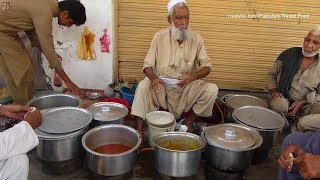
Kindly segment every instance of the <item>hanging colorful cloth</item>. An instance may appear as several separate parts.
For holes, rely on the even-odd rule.
[[[111,39],[109,35],[107,34],[107,30],[105,27],[104,32],[104,33],[102,37],[100,37],[100,44],[101,52],[105,52],[110,53],[110,49]]]
[[[77,52],[77,54],[80,59],[89,60],[95,59],[96,57],[95,52],[93,48],[93,44],[95,35],[87,29],[89,28],[87,27],[85,27],[80,39],[80,43]]]

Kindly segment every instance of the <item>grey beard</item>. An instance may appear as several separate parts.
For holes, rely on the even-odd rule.
[[[306,57],[313,57],[319,53],[317,52],[315,52],[310,54],[306,53],[304,49],[302,47],[302,54]]]
[[[171,31],[171,32],[174,38],[180,41],[183,41],[187,39],[188,37],[189,27],[187,31],[184,31],[180,30],[173,25],[172,24]]]

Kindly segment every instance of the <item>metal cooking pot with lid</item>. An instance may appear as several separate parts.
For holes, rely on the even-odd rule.
[[[72,159],[77,157],[81,155],[83,151],[81,144],[81,140],[82,136],[86,131],[88,129],[88,125],[92,119],[92,114],[87,110],[81,108],[75,107],[59,107],[43,110],[41,110],[43,121],[39,128],[35,129],[35,133],[36,133],[39,139],[39,144],[37,147],[37,153],[40,159],[47,161],[64,161]]]
[[[245,106],[256,106],[268,108],[268,103],[262,99],[261,99],[257,97],[248,95],[240,94],[225,94],[221,99],[224,104],[225,104],[226,108],[226,113],[225,115],[227,122],[237,122],[233,119],[232,114],[234,110],[234,109],[239,108]]]
[[[123,124],[124,117],[128,114],[128,108],[125,106],[119,103],[111,102],[100,102],[91,105],[87,108],[93,115],[93,120],[90,126],[95,127],[100,125],[109,124]]]
[[[252,128],[239,124],[230,124],[221,124],[209,127],[204,129],[202,136],[209,145],[206,150],[207,160],[212,167],[222,170],[227,171],[235,172],[239,172],[246,169],[250,165],[253,154],[253,150],[257,148],[262,144],[263,140],[261,136],[257,131]]]
[[[257,130],[262,136],[264,140],[263,144],[260,148],[264,149],[268,149],[272,148],[274,142],[277,134],[279,130],[280,130],[284,127],[285,123],[285,118],[276,112],[271,110],[267,108],[252,106],[243,106],[245,107],[238,108],[234,111],[232,115],[235,120],[239,123],[253,128]]]

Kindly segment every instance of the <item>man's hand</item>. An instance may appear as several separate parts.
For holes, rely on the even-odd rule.
[[[154,92],[157,93],[158,93],[163,86],[164,84],[163,80],[159,79],[161,78],[156,78],[152,80],[151,81],[151,86]]]
[[[34,108],[32,111],[28,111],[25,115],[24,120],[29,123],[32,128],[35,129],[41,125],[42,121],[42,115],[39,110]]]
[[[72,95],[73,94],[78,95],[78,96],[83,97],[85,95],[85,91],[80,89],[78,86],[71,81],[68,81],[70,82],[66,83],[67,86],[70,90]]]
[[[0,116],[10,118],[17,120],[23,120],[24,115],[29,111],[31,110],[31,108],[27,106],[19,105],[11,104],[13,105],[4,105],[0,106]]]
[[[284,96],[276,89],[278,88],[274,88],[274,89],[269,90],[270,95],[271,93],[272,98],[283,98]]]
[[[300,100],[302,101],[297,101],[291,104],[289,108],[290,112],[286,115],[288,116],[291,117],[289,116],[294,116],[301,108],[302,107],[308,102],[305,100]]]
[[[303,151],[300,147],[296,145],[291,144],[287,146],[282,152],[278,160],[278,163],[280,167],[288,171],[288,172],[292,171],[292,167],[293,167],[291,163],[290,165],[290,161],[289,154],[291,153],[296,155],[297,154],[302,154],[303,152]]]
[[[298,167],[300,175],[304,178],[307,179],[316,178],[320,178],[320,155],[316,155],[308,153],[306,153],[297,157],[297,159],[295,162]]]
[[[182,77],[181,81],[180,81],[176,84],[179,85],[181,87],[188,85],[188,84],[197,79],[197,77],[195,73],[184,73],[183,75],[182,73]]]

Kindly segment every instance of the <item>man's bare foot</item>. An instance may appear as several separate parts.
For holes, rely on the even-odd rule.
[[[187,132],[192,133],[193,133],[194,129],[193,131],[193,125],[192,127],[193,122],[187,121],[185,121],[184,124],[188,127]]]

